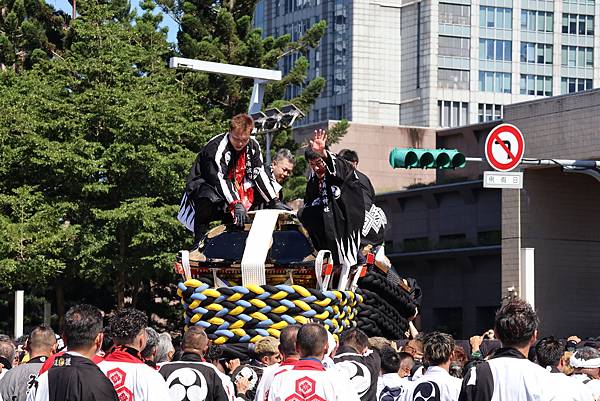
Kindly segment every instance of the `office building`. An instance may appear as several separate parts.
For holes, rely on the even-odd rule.
[[[547,96],[554,96],[590,89],[600,82],[599,36],[597,16],[600,7],[592,0],[549,1],[543,0],[446,0],[440,1],[384,0],[263,0],[260,22],[266,35],[290,34],[297,40],[314,22],[324,19],[328,22],[328,30],[319,47],[308,54],[311,66],[310,77],[321,76],[327,78],[327,86],[308,117],[300,123],[309,124],[345,118],[358,123],[431,127],[453,127],[494,120],[502,118],[505,105]],[[282,61],[281,69],[288,72],[298,55],[288,55]],[[298,94],[301,88],[291,88],[286,95],[291,98]]]

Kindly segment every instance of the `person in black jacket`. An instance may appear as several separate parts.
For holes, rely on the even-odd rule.
[[[357,152],[349,149],[343,149],[338,154],[339,157],[349,162],[355,168],[359,183],[362,191],[365,209],[365,217],[362,229],[361,248],[361,252],[359,252],[359,257],[364,264],[364,259],[362,256],[362,251],[366,246],[371,245],[375,248],[383,243],[385,239],[385,233],[390,227],[384,211],[375,205],[375,190],[368,176],[358,170],[358,166],[359,160]]]
[[[229,132],[213,137],[198,154],[189,174],[178,218],[186,227],[194,232],[195,248],[206,232],[211,221],[227,219],[242,228],[247,220],[247,212],[253,204],[256,195],[260,195],[273,208],[283,208],[264,168],[260,146],[256,139],[250,135],[254,126],[252,118],[246,114],[239,114],[232,118]]]
[[[375,401],[377,398],[377,385],[381,367],[381,359],[379,353],[373,351],[368,348],[369,343],[367,335],[360,329],[355,328],[342,332],[340,339],[340,345],[333,359],[335,363],[334,368],[343,375],[348,377],[361,401]]]
[[[203,360],[204,354],[208,347],[208,337],[202,328],[194,326],[188,329],[183,337],[182,343],[183,355],[179,361],[163,364],[159,371],[167,383],[172,401],[229,401],[233,394],[228,394],[232,389],[227,380],[220,376],[216,368]]]
[[[330,250],[333,255],[334,264],[341,265],[348,269],[358,263],[358,252],[361,240],[361,231],[364,221],[365,212],[363,196],[356,171],[351,164],[330,152],[326,148],[327,133],[323,130],[316,130],[310,142],[310,147],[306,149],[305,156],[310,166],[312,171],[307,184],[304,201],[304,207],[299,214],[300,220],[309,233],[311,239],[317,250]],[[348,278],[343,276],[340,280],[340,288],[345,287],[344,281]]]
[[[27,401],[120,401],[111,382],[91,359],[101,347],[103,339],[103,321],[101,311],[90,305],[78,305],[71,308],[65,316],[64,334],[69,350],[55,359],[52,367],[32,381],[27,397]]]
[[[283,190],[283,186],[288,179],[293,173],[295,162],[294,156],[289,149],[283,148],[278,150],[270,165],[265,165],[265,171],[270,180],[271,184],[278,195],[278,199],[283,203],[284,201]],[[253,210],[265,209],[269,206],[269,202],[265,199],[260,194],[255,194],[255,201],[252,207]]]

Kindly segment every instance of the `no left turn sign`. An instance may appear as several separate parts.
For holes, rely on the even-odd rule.
[[[510,171],[519,165],[524,155],[524,138],[521,132],[516,126],[509,124],[500,124],[493,129],[487,136],[485,146],[485,157],[491,167],[498,171]]]

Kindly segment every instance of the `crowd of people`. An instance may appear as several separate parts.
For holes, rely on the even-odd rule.
[[[398,401],[477,401],[600,400],[600,352],[595,343],[572,337],[562,340],[551,337],[538,338],[538,317],[529,304],[517,297],[504,302],[496,315],[494,329],[485,335],[496,339],[475,336],[461,346],[451,335],[440,332],[430,332],[409,340],[393,340],[380,337],[368,337],[358,328],[345,330],[338,340],[318,324],[290,325],[283,329],[279,339],[265,337],[252,346],[246,344],[212,345],[204,329],[196,326],[186,329],[177,348],[168,333],[158,333],[147,325],[148,318],[144,312],[131,308],[122,309],[111,315],[104,327],[105,318],[98,308],[85,304],[72,307],[65,316],[64,329],[59,337],[47,326],[36,326],[24,340],[13,341],[7,336],[0,337],[0,400],[5,401],[155,401]]]

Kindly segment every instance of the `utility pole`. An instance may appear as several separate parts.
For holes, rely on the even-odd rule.
[[[72,19],[75,19],[76,17],[76,0],[72,0]]]

